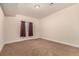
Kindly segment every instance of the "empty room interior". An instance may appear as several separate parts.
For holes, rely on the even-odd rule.
[[[79,56],[79,4],[77,3],[0,3],[0,56]]]

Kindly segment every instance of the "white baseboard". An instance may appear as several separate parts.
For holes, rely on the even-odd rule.
[[[74,47],[79,48],[79,45],[73,44],[67,42],[59,41],[57,40],[44,37],[40,37],[43,39],[50,40],[51,41],[60,43],[68,45]],[[32,37],[34,38],[25,39],[21,39],[12,41],[4,42],[6,43],[2,46],[1,47],[0,51],[1,51],[4,45],[7,44],[11,43],[18,42],[26,40],[35,39],[40,38],[38,37]]]
[[[69,43],[61,41],[59,41],[47,38],[43,37],[41,38],[43,39],[50,40],[51,41],[60,43],[68,45],[74,47],[79,48],[79,45]]]
[[[17,42],[24,41],[25,40],[36,39],[40,37],[32,37],[30,38],[22,38],[15,40],[10,40],[12,41],[3,42],[6,44]]]

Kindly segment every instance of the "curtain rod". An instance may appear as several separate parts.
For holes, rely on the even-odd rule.
[[[24,21],[23,22],[28,23],[32,23],[34,22],[30,22]]]
[[[30,22],[24,21],[22,22],[28,23]],[[33,23],[33,22],[32,21],[32,23]]]

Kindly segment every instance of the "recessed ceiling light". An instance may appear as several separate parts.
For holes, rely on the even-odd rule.
[[[40,5],[39,4],[35,4],[34,7],[36,8],[40,8]]]

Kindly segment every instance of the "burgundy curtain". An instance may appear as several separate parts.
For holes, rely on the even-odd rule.
[[[25,21],[21,21],[21,25],[20,32],[20,37],[26,37],[26,30],[25,25]]]
[[[29,25],[28,36],[33,36],[33,23],[29,22]]]

